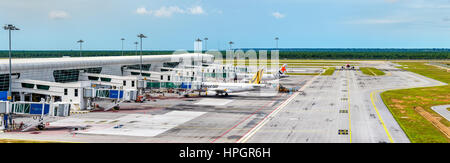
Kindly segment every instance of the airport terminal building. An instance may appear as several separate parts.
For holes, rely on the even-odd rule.
[[[135,98],[136,94],[139,90],[151,85],[152,81],[163,82],[180,81],[185,76],[170,72],[170,71],[164,68],[174,68],[180,65],[197,65],[198,62],[207,63],[212,63],[214,59],[213,55],[190,53],[184,54],[142,56],[142,71],[140,66],[141,61],[139,56],[119,56],[97,57],[73,57],[49,58],[12,59],[11,83],[9,83],[9,61],[6,59],[0,61],[0,91],[8,91],[9,84],[11,84],[12,101],[19,101],[38,102],[44,99],[48,102],[64,102],[71,103],[71,108],[75,110],[80,110],[89,109],[91,98],[100,96],[107,97],[109,93],[101,90],[116,90],[120,92],[115,96],[126,99]],[[193,76],[187,79],[195,80]]]

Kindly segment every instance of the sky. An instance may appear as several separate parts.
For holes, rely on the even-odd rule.
[[[124,50],[135,50],[133,42],[138,41],[137,34],[142,33],[149,37],[143,40],[143,50],[190,50],[194,48],[194,39],[208,37],[207,49],[225,49],[229,47],[228,42],[234,41],[233,48],[275,48],[275,37],[279,37],[279,48],[450,48],[450,0],[225,0],[64,0],[0,0],[0,25],[13,24],[22,30],[12,32],[13,50],[79,50],[78,40],[84,40],[83,49],[90,50],[120,50],[122,46],[120,38],[124,38]],[[0,33],[0,50],[8,50],[8,32],[2,29]]]

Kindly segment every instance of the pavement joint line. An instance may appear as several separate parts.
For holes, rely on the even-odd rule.
[[[267,105],[272,103],[273,102],[269,102],[262,106],[257,110],[250,115],[245,118],[244,119],[240,121],[232,127],[218,137],[212,141],[210,142],[212,143],[216,142],[219,139],[225,135],[238,126],[245,121],[258,112],[267,106],[269,106]],[[280,96],[280,94],[278,94],[278,99]]]
[[[348,92],[347,90],[348,98],[347,100],[348,104],[348,110],[349,124],[349,128],[348,132],[350,143],[352,143],[352,136],[351,121],[351,111],[350,96],[350,88],[349,81],[350,83],[349,75],[348,77],[349,72],[345,73],[348,75],[346,75],[347,79],[347,86]]]
[[[375,110],[382,125],[388,137],[390,142],[393,143],[394,143],[394,142],[384,122],[382,119],[380,114],[376,106],[374,101],[373,94],[384,90],[377,90],[372,92],[371,92],[370,96],[372,104]]]
[[[245,142],[252,136],[267,122],[268,122],[268,117],[270,116],[272,118],[279,112],[280,108],[283,108],[299,94],[299,92],[294,93],[296,94],[291,95],[288,99],[275,109],[262,120],[253,128],[250,130],[236,142],[238,143],[242,143],[241,140],[243,140],[243,142]],[[243,137],[245,139],[242,139]],[[262,122],[264,123],[261,123]]]
[[[244,143],[247,141],[259,130],[271,119],[287,105],[296,97],[300,94],[300,91],[302,91],[307,88],[307,86],[311,84],[314,80],[320,76],[320,74],[319,74],[309,81],[301,88],[294,94],[286,100],[279,106],[276,108],[269,114],[263,119],[255,126],[241,137],[236,143]]]

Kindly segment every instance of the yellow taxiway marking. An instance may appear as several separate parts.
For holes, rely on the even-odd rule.
[[[381,117],[379,112],[374,102],[373,95],[373,94],[377,92],[381,91],[383,90],[376,90],[378,91],[373,91],[370,95],[371,101],[375,110],[382,125],[388,137],[390,142],[393,143],[394,143],[394,142],[384,122]]]
[[[348,77],[349,72],[345,73],[347,74],[347,86],[348,92],[347,90],[348,96],[348,100],[347,98],[348,103],[348,107],[349,123],[349,133],[348,133],[349,135],[350,143],[352,143],[352,137],[351,122],[351,113],[350,109],[351,111],[350,96],[350,87],[349,82],[350,84],[349,80],[350,82],[349,75]]]
[[[23,142],[26,143],[82,143],[80,142],[61,141],[51,140],[46,140],[30,139],[25,139],[9,138],[0,138],[0,140],[8,140],[23,141],[30,141],[28,142]]]

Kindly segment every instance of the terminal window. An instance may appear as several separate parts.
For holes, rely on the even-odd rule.
[[[135,64],[137,65],[127,65],[122,67],[126,67],[127,69],[136,70],[140,70],[140,64]],[[149,71],[151,66],[151,64],[142,64],[142,70],[147,71]]]
[[[53,73],[53,77],[54,75],[55,82],[65,83],[70,82],[74,82],[78,81],[79,73],[80,70],[78,69],[70,69],[68,70],[55,70]]]
[[[9,74],[0,74],[0,91],[8,91],[9,87]],[[19,78],[20,74],[18,73],[13,73],[12,76],[12,78],[16,78],[14,76],[18,76],[17,78]]]
[[[102,68],[100,67],[95,67],[93,68],[76,69],[72,69],[58,70],[53,71],[53,74],[55,82],[65,83],[70,82],[74,82],[78,81],[79,77],[80,70],[84,70],[84,72],[90,73],[94,73],[98,74],[101,72]],[[92,79],[91,77],[90,81]]]

